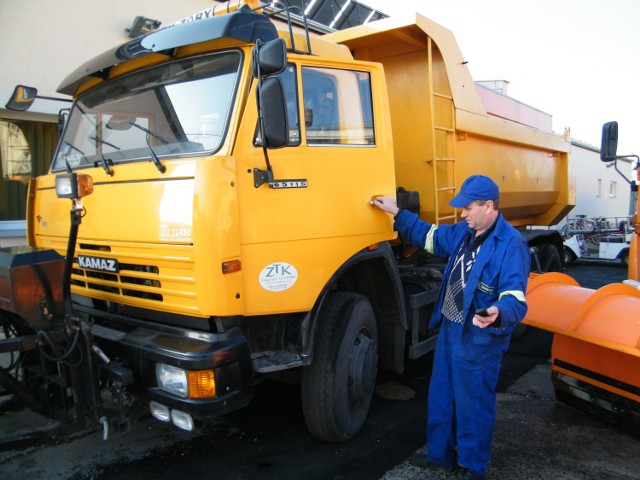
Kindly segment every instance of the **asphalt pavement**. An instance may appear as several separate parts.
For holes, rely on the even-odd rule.
[[[551,365],[549,361],[537,365],[509,385],[509,374],[503,370],[518,354],[518,343],[514,343],[505,358],[501,380],[503,388],[498,387],[497,402],[497,419],[494,434],[491,460],[486,479],[501,480],[555,479],[560,480],[623,480],[640,479],[640,439],[601,419],[557,401],[551,381]],[[609,283],[619,282],[626,278],[626,269],[617,263],[597,261],[580,261],[567,267],[565,273],[575,278],[582,287],[596,289]],[[449,475],[428,471],[412,466],[406,461],[387,472],[380,480],[416,480],[453,478]],[[547,333],[533,329],[524,334],[538,336],[543,341]],[[423,446],[418,452],[424,453],[427,446]]]

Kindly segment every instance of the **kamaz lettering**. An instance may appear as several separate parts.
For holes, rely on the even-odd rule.
[[[78,264],[81,268],[85,268],[95,270],[111,272],[116,273],[119,271],[119,266],[117,260],[113,259],[104,258],[78,255]]]

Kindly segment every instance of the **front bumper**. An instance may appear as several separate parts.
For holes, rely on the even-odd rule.
[[[253,373],[247,341],[240,329],[234,328],[222,333],[203,332],[109,315],[108,326],[103,321],[96,321],[100,314],[94,308],[78,307],[80,313],[89,314],[92,319],[90,329],[98,344],[111,360],[117,360],[133,372],[134,382],[127,387],[139,396],[151,401],[155,401],[172,408],[198,415],[219,415],[247,406],[253,394]],[[186,370],[213,370],[216,382],[216,393],[214,397],[201,399],[183,398],[163,390],[157,385],[155,369],[157,363],[163,363]]]

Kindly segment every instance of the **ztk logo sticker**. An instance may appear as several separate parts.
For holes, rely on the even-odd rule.
[[[261,272],[259,276],[259,282],[263,289],[273,292],[278,292],[286,290],[293,286],[296,282],[298,277],[298,273],[296,269],[293,265],[283,262],[277,262],[266,266]]]

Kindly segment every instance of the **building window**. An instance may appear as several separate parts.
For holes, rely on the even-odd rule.
[[[31,175],[32,166],[31,157],[31,150],[23,132],[17,124],[11,122],[0,120],[0,155],[2,175],[2,180],[9,180],[20,181],[27,183]]]
[[[25,220],[26,211],[27,188],[30,179],[47,172],[57,144],[57,127],[55,123],[4,119],[0,119],[0,224],[5,221]]]
[[[609,197],[611,198],[615,198],[616,196],[617,186],[617,182],[613,181],[611,181],[610,184],[609,193]]]
[[[601,197],[602,191],[602,179],[597,179],[596,192],[596,197]]]

